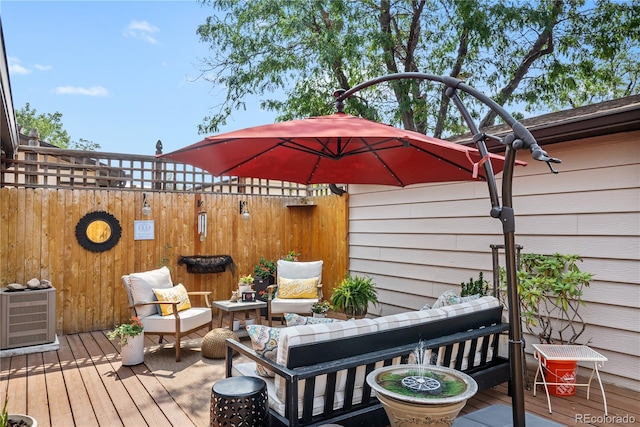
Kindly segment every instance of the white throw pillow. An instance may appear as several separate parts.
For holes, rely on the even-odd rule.
[[[145,272],[137,273],[133,273],[129,275],[129,279],[131,286],[131,291],[134,304],[157,301],[153,289],[165,289],[172,288],[173,284],[171,280],[170,271],[165,265],[162,268]],[[140,319],[147,317],[151,315],[161,313],[157,305],[149,305],[147,306],[136,307],[136,312]]]

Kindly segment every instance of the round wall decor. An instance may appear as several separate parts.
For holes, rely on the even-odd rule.
[[[114,247],[118,242],[121,236],[122,230],[118,220],[112,215],[104,211],[95,211],[87,214],[80,219],[76,227],[76,237],[80,245],[87,250],[94,252],[101,252],[106,251]]]

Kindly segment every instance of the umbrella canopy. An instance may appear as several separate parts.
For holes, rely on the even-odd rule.
[[[262,178],[309,184],[317,183],[372,184],[403,186],[419,183],[485,179],[482,163],[490,158],[494,174],[502,171],[505,157],[490,154],[484,159],[476,149],[342,113],[308,118],[248,128],[208,137],[197,143],[160,156],[199,167],[216,176],[233,176]]]

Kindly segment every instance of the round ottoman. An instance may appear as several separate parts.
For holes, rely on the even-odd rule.
[[[268,425],[268,395],[266,382],[260,378],[245,376],[239,377],[229,377],[215,383],[212,387],[210,414],[210,426],[215,427],[262,427]]]
[[[201,345],[201,350],[203,357],[217,359],[221,359],[225,358],[226,349],[225,340],[228,338],[232,338],[237,341],[239,341],[238,335],[226,328],[217,328],[210,331],[203,337]]]

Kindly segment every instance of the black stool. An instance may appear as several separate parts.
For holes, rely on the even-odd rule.
[[[211,407],[211,427],[261,427],[268,426],[268,398],[266,382],[260,378],[240,376],[227,378],[217,382],[212,386]]]

